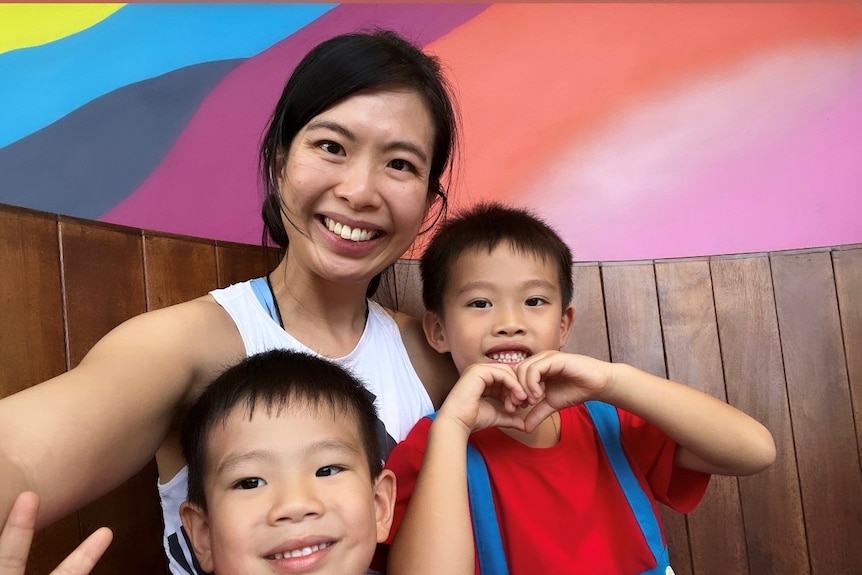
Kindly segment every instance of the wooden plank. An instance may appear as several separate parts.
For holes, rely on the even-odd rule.
[[[70,363],[73,368],[100,338],[118,324],[145,311],[145,300],[141,234],[138,230],[61,217],[60,224],[68,329]],[[95,575],[121,573],[132,575],[164,573],[165,567],[161,542],[161,512],[156,488],[155,465],[151,463],[146,468],[106,495],[80,510],[79,515],[83,537],[104,524],[114,531],[114,541],[102,559],[93,571]]]
[[[158,309],[197,298],[218,287],[218,278],[216,262],[216,251],[214,241],[151,233],[146,233],[144,237],[144,255],[148,310]]]
[[[772,254],[771,259],[775,295],[796,450],[810,560],[813,573],[862,573],[862,554],[859,550],[859,538],[862,533],[862,475],[857,457],[847,457],[858,452],[831,256],[827,249],[794,253]]]
[[[862,247],[834,250],[832,256],[841,321],[854,416],[856,422],[857,450],[859,460],[862,464]]]
[[[418,260],[401,259],[384,272],[381,282],[374,299],[385,307],[397,310],[421,318],[425,310],[422,301],[422,285]]]
[[[573,305],[575,309],[575,321],[570,335],[563,350],[572,353],[577,353],[597,358],[609,362],[610,355],[600,266],[596,263],[583,263],[573,265]]]
[[[794,448],[770,269],[768,257],[753,255],[742,258],[711,258],[710,265],[728,401],[764,424],[773,433],[778,453],[777,461],[765,471],[753,476],[740,478],[739,483],[749,562],[749,572],[753,574],[780,573],[784,575],[808,574],[809,570],[806,539],[802,519],[802,508],[796,466],[796,453]]]
[[[669,378],[685,384],[725,401],[726,397],[708,259],[691,259],[687,260],[656,262],[656,278],[662,327]],[[713,575],[740,574],[748,572],[748,561],[737,479],[733,477],[714,476],[704,497],[697,509],[687,516],[694,572],[698,575]]]
[[[226,287],[232,284],[263,276],[273,268],[270,264],[272,259],[271,248],[227,242],[217,242],[216,249],[218,276],[218,287]]]
[[[57,219],[54,215],[0,205],[0,313],[0,397],[5,397],[66,371],[66,355],[63,311],[60,282],[60,265]],[[47,575],[80,541],[77,513],[67,517],[38,532],[33,540],[31,556],[27,571],[28,575]]]
[[[602,266],[602,275],[611,358],[615,362],[624,362],[661,377],[666,377],[666,371],[654,269],[651,263],[630,262]],[[664,506],[660,506],[660,513],[670,553],[671,564],[677,575],[692,575],[693,571],[687,527],[684,516]]]

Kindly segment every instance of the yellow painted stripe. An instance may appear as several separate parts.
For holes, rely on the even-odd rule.
[[[16,49],[42,45],[73,34],[90,27],[106,18],[121,8],[125,4],[63,3],[28,4],[22,3],[0,3],[0,53]]]

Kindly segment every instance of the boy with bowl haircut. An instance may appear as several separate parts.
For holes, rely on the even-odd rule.
[[[711,396],[629,366],[558,351],[566,341],[574,320],[570,250],[552,229],[527,211],[491,204],[477,207],[440,228],[421,259],[425,336],[437,351],[450,353],[461,377],[434,418],[422,419],[391,454],[386,466],[395,472],[399,484],[388,562],[390,575],[434,573],[593,573],[610,574],[671,573],[656,504],[658,500],[681,512],[691,511],[703,496],[710,474],[745,475],[758,472],[773,462],[776,450],[770,433],[752,418]]]
[[[203,570],[224,575],[252,575],[256,573],[331,573],[339,575],[366,574],[377,543],[385,539],[391,525],[395,486],[393,472],[382,469],[380,450],[376,437],[376,411],[359,382],[347,371],[329,361],[296,351],[274,350],[246,358],[220,375],[190,410],[184,422],[181,436],[182,450],[189,464],[189,494],[180,511],[184,530]]]

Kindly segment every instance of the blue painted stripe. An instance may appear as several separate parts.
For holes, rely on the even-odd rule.
[[[133,4],[125,6],[103,21],[78,33],[45,45],[12,51],[0,55],[0,149],[48,125],[86,103],[120,87],[164,74],[188,66],[210,61],[248,58],[257,54],[331,10],[337,4]]]

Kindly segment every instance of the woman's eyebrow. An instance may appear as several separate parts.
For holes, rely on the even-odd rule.
[[[329,120],[318,120],[308,124],[306,130],[309,131],[327,129],[338,133],[352,142],[356,141],[357,137],[351,130],[339,123]],[[422,147],[410,141],[404,140],[397,140],[386,144],[383,148],[384,151],[399,150],[405,151],[414,154],[423,162],[427,163],[428,159],[428,155]]]

